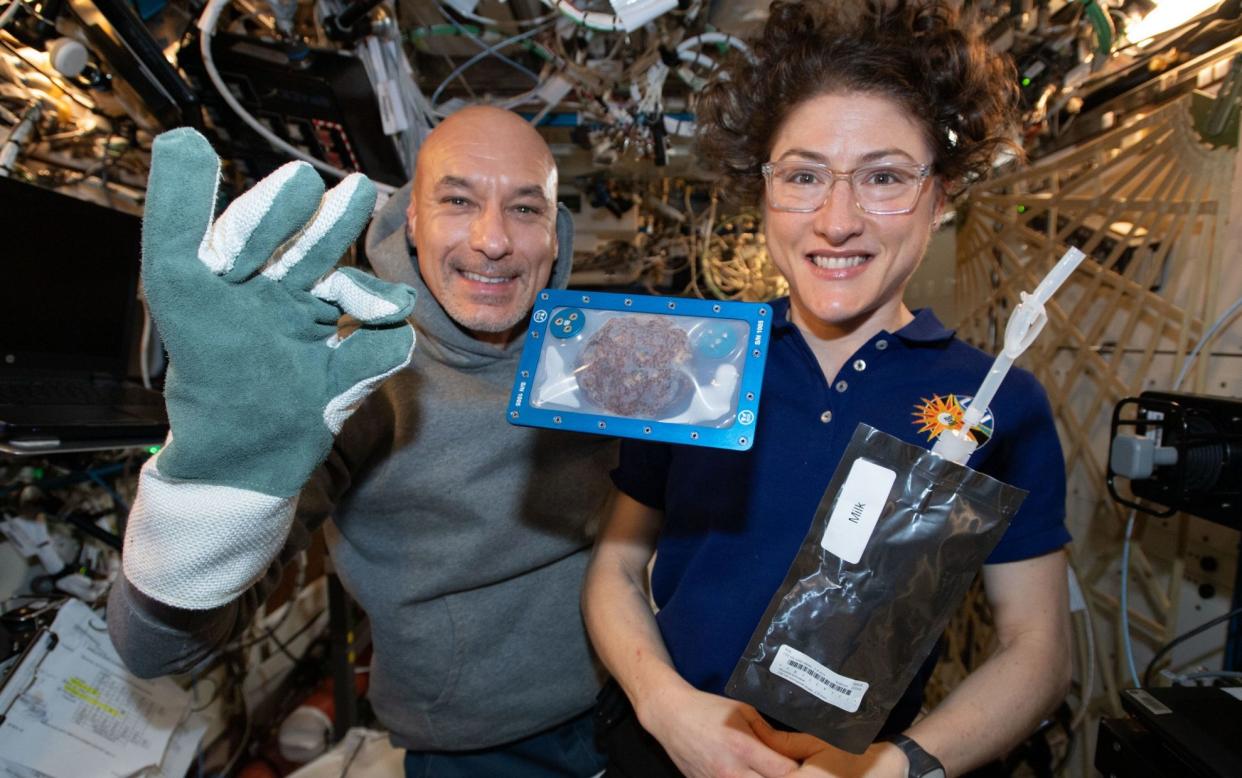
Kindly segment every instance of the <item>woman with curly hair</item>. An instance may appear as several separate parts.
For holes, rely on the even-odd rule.
[[[1011,372],[973,436],[981,443],[968,465],[1031,493],[982,570],[999,642],[996,652],[921,719],[922,691],[936,657],[929,657],[872,746],[862,755],[847,754],[809,735],[784,731],[749,706],[723,696],[724,687],[811,524],[817,505],[859,421],[923,446],[957,422],[992,358],[960,341],[927,310],[911,312],[901,298],[950,197],[985,174],[1016,134],[1016,77],[945,0],[896,0],[847,11],[840,2],[774,3],[751,62],[740,60],[702,96],[698,109],[700,155],[724,177],[729,192],[762,204],[768,253],[791,287],[788,299],[775,301],[765,384],[753,448],[748,453],[627,441],[613,478],[620,491],[589,568],[583,598],[587,628],[616,685],[602,696],[596,718],[611,758],[608,776],[932,776],[961,774],[1003,754],[1023,739],[1062,698],[1069,682],[1070,650],[1064,520],[1064,463],[1046,395],[1030,373]],[[659,613],[648,606],[645,574],[654,551],[650,589]]]

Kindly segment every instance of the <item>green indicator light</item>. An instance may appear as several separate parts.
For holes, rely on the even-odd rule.
[[[1017,208],[1017,212],[1019,213],[1023,213],[1027,210],[1025,205],[1018,205]]]
[[[1028,77],[1022,77],[1021,83],[1023,87],[1027,87],[1031,85],[1031,79]]]
[[[40,480],[44,478],[44,469],[37,467],[32,469],[32,474],[35,480]]]
[[[149,454],[154,455],[158,453],[161,449],[161,445],[151,445],[147,450]]]

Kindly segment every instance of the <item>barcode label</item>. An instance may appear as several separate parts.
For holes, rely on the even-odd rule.
[[[387,79],[378,85],[377,93],[381,115],[383,131],[385,135],[394,135],[408,129],[404,107],[397,84],[393,79]]]
[[[834,672],[805,654],[786,645],[781,645],[771,665],[771,672],[787,680],[825,702],[851,713],[856,713],[869,686],[867,682],[851,679]]]
[[[1155,715],[1166,715],[1172,713],[1171,709],[1149,693],[1141,689],[1128,689],[1123,692],[1128,695],[1138,703]]]

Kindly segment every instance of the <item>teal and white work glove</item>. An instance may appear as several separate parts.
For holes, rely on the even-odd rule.
[[[350,175],[326,194],[319,175],[305,162],[288,163],[261,181],[214,220],[220,162],[206,140],[193,129],[177,129],[155,138],[143,229],[143,281],[148,304],[171,360],[164,391],[172,431],[164,449],[145,466],[127,528],[123,558],[127,580],[148,596],[178,608],[203,609],[225,604],[240,595],[262,575],[287,539],[299,490],[326,456],[344,421],[371,391],[410,361],[416,336],[406,320],[414,305],[414,290],[350,268],[332,269],[368,221],[376,199],[374,185],[361,174]],[[361,321],[361,327],[342,339],[337,333],[342,311]]]

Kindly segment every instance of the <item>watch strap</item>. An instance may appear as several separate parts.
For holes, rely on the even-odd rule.
[[[915,741],[906,735],[896,734],[885,738],[904,752],[909,762],[908,778],[944,778],[946,773],[942,764],[938,759],[927,752]]]

